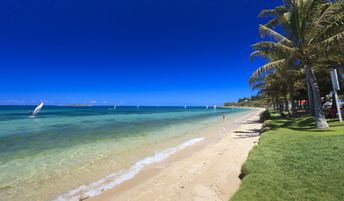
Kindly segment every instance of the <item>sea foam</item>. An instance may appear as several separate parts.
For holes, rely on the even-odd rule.
[[[194,138],[187,141],[175,147],[169,148],[163,151],[155,153],[154,155],[150,156],[138,161],[132,166],[127,170],[123,170],[110,175],[95,182],[91,183],[87,185],[83,185],[66,193],[61,195],[54,200],[56,201],[77,201],[91,197],[97,196],[103,192],[103,191],[111,189],[115,187],[125,181],[131,179],[141,171],[145,166],[158,162],[162,161],[166,159],[171,155],[179,151],[180,151],[189,146],[197,143],[204,140],[204,136],[199,138]]]

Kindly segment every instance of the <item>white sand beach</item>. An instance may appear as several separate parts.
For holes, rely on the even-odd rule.
[[[206,136],[206,140],[193,146],[187,148],[173,155],[166,160],[162,162],[148,166],[143,170],[134,178],[121,184],[113,189],[103,192],[101,195],[91,198],[86,199],[92,201],[115,201],[119,200],[134,201],[138,200],[143,201],[176,201],[174,200],[217,201],[228,200],[240,186],[240,181],[239,176],[242,165],[246,159],[251,149],[258,143],[259,135],[259,131],[262,126],[258,121],[260,112],[264,109],[256,109],[251,112],[236,118],[232,121],[229,117],[215,127],[204,130],[204,136]],[[220,138],[214,136],[221,136]]]

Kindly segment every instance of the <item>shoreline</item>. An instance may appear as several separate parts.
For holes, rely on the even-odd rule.
[[[109,189],[94,197],[86,197],[82,200],[94,201],[117,200],[193,200],[197,199],[206,200],[228,200],[233,193],[239,188],[240,184],[239,176],[243,162],[245,161],[249,152],[258,141],[261,124],[256,122],[259,118],[259,114],[263,108],[256,109],[250,108],[254,110],[248,112],[241,116],[235,116],[232,122],[229,115],[227,121],[219,122],[216,126],[209,129],[204,129],[203,134],[206,139],[169,156],[166,160],[156,162],[146,166],[132,178],[121,183],[113,188]],[[224,157],[227,162],[224,162]]]
[[[256,107],[242,106],[219,106],[219,108],[237,108],[252,109],[260,109],[264,110],[267,108],[261,107]]]
[[[161,161],[185,148],[183,143],[195,145],[199,143],[187,142],[192,139],[207,137],[206,142],[218,141],[219,135],[206,136],[221,128],[223,123],[234,122],[252,111],[251,110],[241,109],[225,110],[227,109],[209,110],[198,108],[186,110],[178,108],[164,109],[143,109],[138,110],[124,109],[117,114],[102,108],[89,108],[81,110],[65,108],[46,108],[46,114],[50,113],[55,115],[43,115],[33,120],[24,115],[27,108],[23,107],[16,112],[22,115],[12,115],[17,118],[10,118],[2,123],[8,141],[24,145],[7,149],[11,154],[7,155],[3,153],[7,162],[0,166],[2,174],[0,179],[2,187],[1,196],[6,200],[55,200],[61,198],[61,200],[79,200],[79,198],[92,197],[121,183],[125,180],[130,179],[142,170],[141,166],[146,167],[151,164]],[[26,131],[28,138],[16,142],[13,135]],[[7,113],[11,114],[16,109],[10,108]],[[225,113],[228,121],[221,118]],[[170,148],[178,151],[166,152]],[[26,149],[31,150],[22,155]],[[48,140],[52,138],[57,139],[54,141]]]

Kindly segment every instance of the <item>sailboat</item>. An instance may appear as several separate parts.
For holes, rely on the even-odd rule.
[[[207,109],[210,107],[207,105],[206,108]]]
[[[185,104],[184,108],[187,109],[187,106]]]
[[[217,107],[215,104],[213,108],[215,111]]]
[[[42,101],[35,109],[32,113],[31,117],[35,117],[41,110],[44,104]]]
[[[113,109],[115,110],[117,106],[116,104]]]

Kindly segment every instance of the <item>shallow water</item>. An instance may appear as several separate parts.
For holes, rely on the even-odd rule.
[[[114,111],[113,107],[68,107],[46,106],[36,118],[29,118],[30,112],[35,108],[32,106],[0,106],[0,194],[1,200],[52,200],[63,194],[69,193],[71,189],[76,189],[84,184],[88,184],[102,179],[113,180],[117,179],[115,175],[124,170],[129,170],[136,164],[149,156],[159,156],[153,160],[159,160],[161,151],[174,147],[179,147],[193,139],[201,139],[202,133],[198,133],[201,129],[210,125],[224,113],[237,113],[247,111],[246,109],[225,109],[219,108],[215,110],[202,107],[190,107],[186,109],[182,107],[117,107]]]

